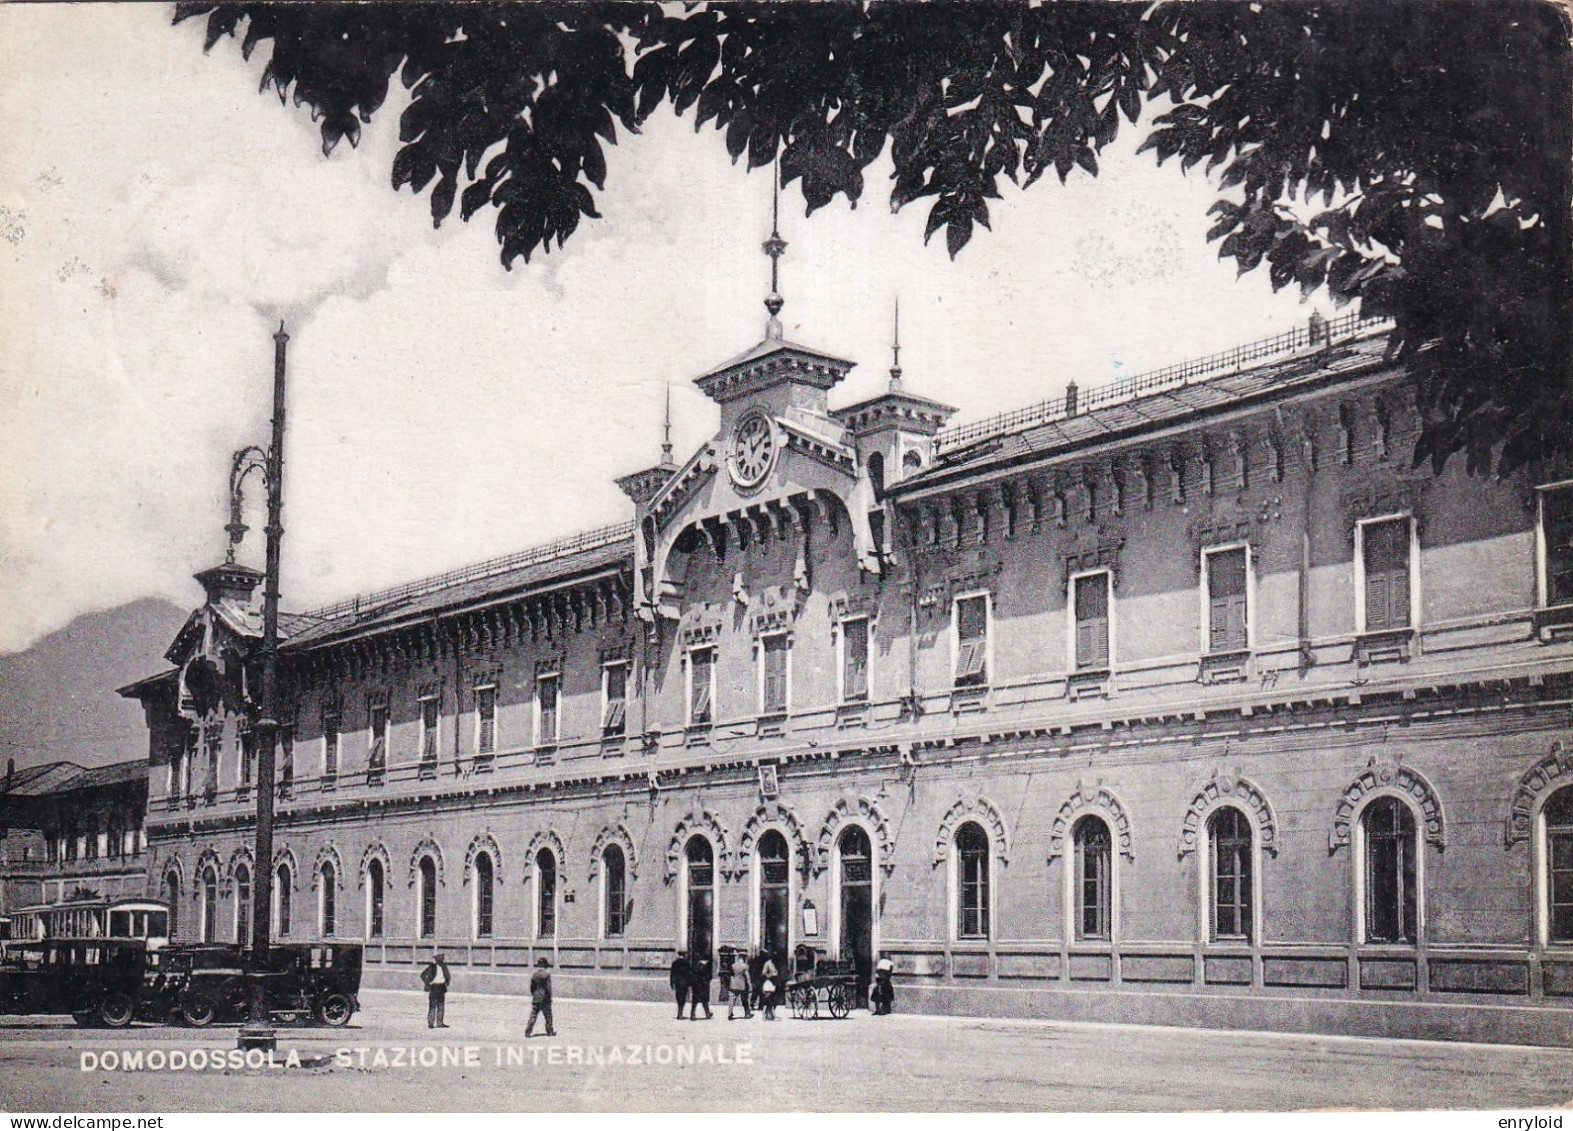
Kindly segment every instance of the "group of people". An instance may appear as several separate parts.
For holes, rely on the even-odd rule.
[[[729,1020],[733,1020],[740,1007],[746,1020],[762,1009],[765,1020],[776,1020],[775,1011],[783,992],[785,980],[772,955],[761,950],[747,956],[739,950],[724,975]],[[671,964],[669,982],[675,996],[679,1020],[688,1008],[688,1019],[695,1020],[701,1007],[707,1020],[711,1018],[711,984],[714,977],[713,963],[707,954],[694,957],[678,950]],[[445,1028],[445,1000],[453,978],[443,953],[437,951],[419,977],[428,995],[428,1028]],[[551,962],[546,956],[539,956],[530,980],[531,1009],[525,1035],[529,1038],[538,1019],[544,1020],[546,1036],[555,1036],[552,1012]],[[874,1015],[889,1015],[894,1000],[893,963],[882,954],[875,968],[870,1000]]]
[[[437,952],[421,973],[420,979],[428,995],[428,1029],[445,1028],[445,999],[453,978],[442,952]],[[533,1029],[538,1019],[544,1020],[546,1037],[556,1036],[552,1013],[552,986],[550,970],[551,964],[547,957],[539,956],[530,980],[531,1009],[525,1032],[526,1039],[533,1036]]]
[[[785,986],[785,979],[771,954],[757,950],[748,956],[737,950],[728,969],[723,972],[723,994],[728,1004],[728,1020],[733,1020],[740,1008],[745,1019],[751,1018],[756,1010],[762,1010],[765,1020],[774,1020]],[[714,974],[713,965],[708,955],[692,957],[680,950],[674,954],[668,981],[676,999],[677,1019],[683,1019],[686,1007],[689,1020],[697,1020],[701,1007],[707,1020],[711,1018],[711,984]],[[882,954],[874,970],[874,981],[870,994],[871,1010],[876,1015],[889,1015],[894,1001],[893,962]]]

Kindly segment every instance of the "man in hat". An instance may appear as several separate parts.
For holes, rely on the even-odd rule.
[[[531,1009],[526,1029],[526,1038],[531,1037],[533,1028],[538,1016],[544,1016],[546,1028],[545,1035],[549,1037],[555,1036],[552,1013],[552,991],[549,959],[544,955],[537,958],[536,967],[530,979]]]
[[[451,975],[443,953],[437,952],[419,976],[428,994],[428,1028],[447,1027],[444,1021],[445,997],[451,981]]]
[[[688,1001],[692,976],[692,968],[688,956],[679,949],[675,954],[670,970],[669,983],[676,999],[677,1019],[683,1019],[685,1007]]]

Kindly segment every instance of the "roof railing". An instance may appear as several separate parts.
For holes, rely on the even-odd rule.
[[[304,619],[325,620],[344,615],[367,612],[466,582],[486,578],[527,566],[606,546],[632,537],[634,527],[630,520],[595,529],[391,588],[357,596],[296,615]]]
[[[1192,381],[1241,370],[1254,363],[1314,348],[1324,348],[1336,340],[1359,335],[1390,320],[1382,318],[1364,318],[1355,312],[1328,321],[1314,314],[1305,326],[1199,358],[1118,379],[1079,393],[1072,382],[1065,394],[1024,408],[942,430],[936,436],[936,450],[943,453],[1030,426],[1051,423],[1103,407],[1184,386]]]

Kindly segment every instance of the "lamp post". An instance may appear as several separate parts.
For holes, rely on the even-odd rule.
[[[271,439],[262,461],[267,497],[266,554],[263,597],[262,687],[259,717],[254,726],[257,749],[256,797],[257,807],[255,834],[251,964],[248,973],[251,988],[249,1017],[236,1036],[240,1050],[276,1048],[276,1035],[272,1027],[267,988],[270,955],[275,756],[279,709],[277,658],[282,496],[284,459],[286,345],[289,339],[282,322],[276,334]],[[244,531],[238,516],[239,485],[250,466],[241,466],[252,448],[237,454],[232,477],[232,544]]]

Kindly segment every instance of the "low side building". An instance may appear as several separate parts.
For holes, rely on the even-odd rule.
[[[464,989],[516,988],[539,954],[554,960],[563,994],[658,996],[674,949],[818,947],[866,972],[879,952],[893,957],[902,1007],[973,1013],[1566,1042],[1573,998],[1573,467],[1538,467],[1499,479],[1410,465],[1421,422],[1408,373],[1385,358],[1382,329],[1348,319],[973,426],[942,429],[952,410],[902,389],[838,410],[827,399],[852,363],[784,340],[774,319],[764,342],[696,381],[719,404],[718,432],[696,452],[626,477],[631,523],[289,619],[283,657],[290,708],[282,734],[273,922],[279,936],[365,939],[370,980],[398,984],[436,947],[454,959]],[[170,650],[171,669],[123,690],[145,703],[150,729],[150,885],[177,905],[184,937],[235,937],[251,887],[255,571],[229,564],[200,575],[210,594]]]
[[[0,916],[8,917],[18,909],[45,904],[62,904],[87,897],[108,899],[145,894],[147,888],[146,835],[143,823],[147,805],[148,761],[141,759],[90,768],[64,761],[17,769],[12,765],[0,784]]]

